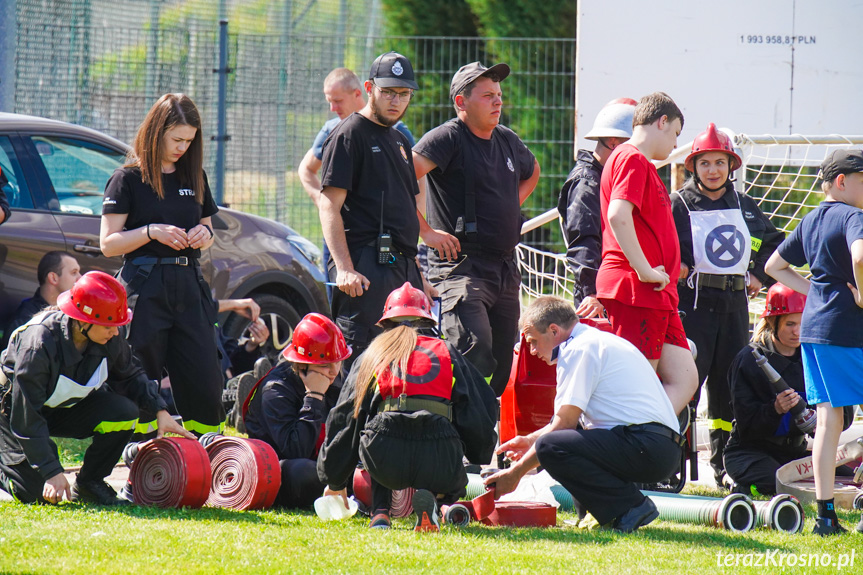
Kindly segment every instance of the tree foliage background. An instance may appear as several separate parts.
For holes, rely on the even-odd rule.
[[[504,111],[502,122],[515,130],[538,158],[544,178],[524,207],[528,218],[556,205],[558,191],[573,162],[575,54],[560,51],[562,45],[550,39],[575,39],[576,21],[576,2],[567,0],[383,0],[383,29],[391,44],[410,58],[418,70],[434,70],[442,73],[420,75],[421,91],[417,104],[448,101],[449,82],[454,71],[461,65],[477,59],[487,65],[506,61],[513,69],[512,74],[503,85]],[[436,113],[425,113],[409,118],[418,136],[454,115],[451,108],[446,104]],[[557,239],[558,231],[555,226],[545,226],[535,232],[545,237],[525,237],[525,242],[533,244],[546,244]],[[454,37],[452,42],[419,43],[417,36]],[[532,38],[549,40],[533,42],[506,42],[506,38]],[[392,37],[415,37],[400,41]]]

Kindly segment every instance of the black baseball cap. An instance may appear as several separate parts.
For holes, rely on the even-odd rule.
[[[488,68],[483,65],[479,62],[474,62],[461,67],[456,73],[451,80],[450,96],[453,101],[458,94],[468,85],[481,76],[494,75],[498,78],[498,81],[503,81],[510,73],[510,67],[504,63],[500,63]]]
[[[839,174],[848,174],[852,173],[863,172],[863,151],[851,149],[840,149],[832,152],[825,158],[820,167],[819,177],[826,182],[832,182]]]
[[[401,87],[413,89],[420,89],[415,80],[413,69],[411,64],[407,57],[396,52],[392,51],[381,55],[373,61],[369,76],[369,80],[373,81],[377,86],[386,88],[395,87]]]

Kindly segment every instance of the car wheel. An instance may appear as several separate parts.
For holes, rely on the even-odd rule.
[[[254,294],[250,296],[257,302],[261,309],[260,315],[270,331],[270,336],[262,347],[263,354],[268,357],[274,366],[277,362],[280,355],[291,338],[294,326],[300,321],[301,317],[294,307],[286,300],[278,296],[270,294]],[[231,313],[223,326],[224,333],[229,337],[238,339],[242,336],[249,336],[248,327],[251,321],[237,313]]]

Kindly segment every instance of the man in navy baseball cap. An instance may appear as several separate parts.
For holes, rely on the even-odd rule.
[[[402,87],[414,90],[419,89],[419,87],[415,80],[414,72],[411,63],[408,58],[394,51],[391,51],[381,55],[373,62],[369,76],[369,80],[373,82],[376,86],[383,88]]]

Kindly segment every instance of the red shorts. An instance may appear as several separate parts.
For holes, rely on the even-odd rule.
[[[676,311],[629,306],[616,300],[602,298],[601,302],[605,308],[614,334],[627,340],[634,345],[650,360],[656,360],[660,358],[662,347],[666,343],[689,350],[688,343],[682,323]]]

